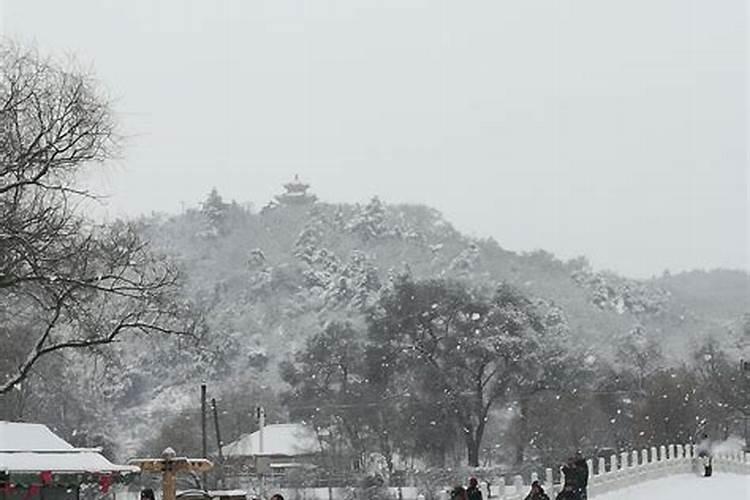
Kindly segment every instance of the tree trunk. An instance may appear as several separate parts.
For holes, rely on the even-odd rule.
[[[468,467],[479,467],[479,453],[480,441],[478,441],[468,432],[466,440],[467,449]]]
[[[519,417],[518,440],[516,449],[515,464],[520,465],[524,463],[525,447],[528,436],[528,419],[527,412],[528,400],[523,397],[520,400],[519,413]]]
[[[468,429],[465,435],[465,441],[467,449],[468,466],[473,467],[477,467],[480,465],[479,460],[480,449],[485,425],[484,420],[480,418],[480,423],[475,430]]]

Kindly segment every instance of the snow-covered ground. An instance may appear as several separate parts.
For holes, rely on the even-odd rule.
[[[742,475],[717,473],[709,479],[692,475],[679,475],[664,479],[647,482],[640,485],[594,497],[597,500],[684,500],[731,499],[746,500],[750,499],[750,475]]]

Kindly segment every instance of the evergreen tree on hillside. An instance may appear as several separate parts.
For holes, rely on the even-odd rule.
[[[229,210],[229,204],[225,203],[223,199],[215,187],[208,194],[206,199],[201,206],[201,212],[209,221],[211,230],[218,233],[224,230],[224,223],[227,217]]]
[[[588,268],[583,268],[573,272],[572,277],[574,281],[584,288],[589,290],[592,303],[600,308],[613,310],[620,314],[627,312],[641,317],[657,315],[665,311],[670,300],[670,296],[667,291],[652,284],[637,281],[622,277],[613,273],[595,272]]]
[[[340,267],[337,272],[329,275],[330,279],[324,293],[327,302],[330,306],[347,308],[356,311],[363,312],[377,301],[378,295],[381,288],[381,284],[376,267],[372,264],[364,253],[355,250],[348,262]]]
[[[386,218],[386,211],[384,205],[379,198],[375,195],[365,207],[361,208],[350,223],[348,227],[351,232],[357,235],[365,241],[377,239],[383,236],[387,233]]]
[[[308,264],[312,264],[315,260],[323,242],[323,223],[319,218],[315,217],[310,220],[301,231],[295,243],[294,254],[299,259]]]
[[[476,270],[480,259],[480,254],[478,246],[472,241],[468,246],[457,255],[450,263],[448,267],[449,271],[452,271],[462,277],[466,277]]]

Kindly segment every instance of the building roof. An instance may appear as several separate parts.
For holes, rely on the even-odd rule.
[[[223,454],[228,457],[253,456],[282,456],[291,457],[308,455],[320,452],[320,446],[315,432],[305,425],[292,423],[293,424],[272,424],[263,428],[263,450],[260,449],[260,431],[244,435],[239,439],[223,447]]]
[[[39,424],[23,423],[0,421],[0,450],[4,451],[55,450],[71,450],[75,448],[54,433],[44,425]]]
[[[76,448],[52,432],[45,425],[35,424],[0,421],[0,470],[12,473],[29,473],[47,471],[58,473],[88,473],[110,472],[129,473],[138,472],[139,468],[131,466],[122,466],[111,463],[95,449]]]

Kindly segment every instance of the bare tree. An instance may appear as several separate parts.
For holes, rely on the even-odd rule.
[[[152,253],[133,225],[122,222],[107,226],[94,224],[81,213],[82,204],[94,196],[76,182],[83,165],[110,159],[117,147],[116,129],[110,106],[94,80],[86,74],[65,68],[30,51],[6,43],[0,45],[0,324],[6,333],[2,340],[11,344],[0,366],[0,394],[6,393],[23,380],[38,361],[48,354],[66,349],[84,349],[113,342],[128,331],[175,333],[190,333],[193,326],[180,299],[178,272],[165,259]]]

